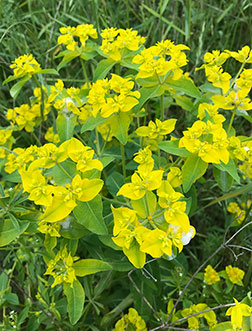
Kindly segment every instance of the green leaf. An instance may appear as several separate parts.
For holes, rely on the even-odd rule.
[[[26,76],[24,77],[20,80],[20,81],[13,85],[11,89],[10,90],[10,94],[12,97],[12,98],[16,99],[16,98],[19,94],[23,86],[30,78],[31,77]]]
[[[56,121],[56,125],[57,131],[59,135],[61,142],[63,142],[73,137],[74,132],[74,128],[76,124],[77,116],[73,114],[72,113],[69,117],[68,115],[63,113],[59,113],[57,118]]]
[[[132,116],[130,114],[122,112],[118,112],[120,113],[116,114],[112,117],[110,119],[111,128],[114,135],[119,141],[121,144],[126,145],[128,138],[128,131],[131,121]]]
[[[6,79],[4,80],[2,84],[3,86],[8,83],[12,81],[17,79],[17,77],[13,75],[11,75]]]
[[[71,182],[70,178],[56,165],[55,166],[51,168],[46,171],[46,175],[50,177],[53,177],[54,180],[56,185],[60,185],[61,186]],[[76,167],[76,163],[71,160],[68,159],[60,163],[60,165],[72,178],[77,174]]]
[[[58,64],[57,70],[59,70],[63,67],[68,63],[80,55],[79,52],[75,51],[70,51],[70,50],[63,53],[65,54],[62,60],[59,65]],[[61,53],[57,56],[59,57],[62,53]]]
[[[231,331],[233,328],[231,322],[222,322],[224,323],[220,323],[214,326],[212,330],[215,331],[226,331],[230,329]]]
[[[183,147],[178,147],[179,143],[179,140],[171,140],[169,141],[163,141],[158,144],[158,147],[162,150],[170,154],[183,157],[187,157],[190,156],[191,153],[188,151]]]
[[[97,234],[102,235],[104,235],[108,233],[107,228],[104,221],[102,213],[103,211],[103,206],[102,201],[100,195],[98,195],[92,200],[87,202],[77,201],[77,206],[75,207],[73,212],[79,223],[85,227],[90,231]]]
[[[76,221],[73,217],[69,216],[64,222],[61,222],[61,224],[60,235],[65,238],[70,239],[79,239],[90,233],[87,229]]]
[[[155,76],[157,75],[146,78],[137,78],[137,83],[143,87],[146,87],[147,88],[160,86],[160,82],[157,76]]]
[[[185,96],[177,95],[173,95],[174,98],[177,104],[183,109],[187,111],[192,111],[194,107],[194,105],[190,98],[189,98]]]
[[[104,79],[108,73],[117,62],[109,58],[107,59],[101,60],[98,64],[95,71],[94,76],[94,82],[96,82],[98,80]]]
[[[209,164],[205,162],[196,154],[191,154],[187,159],[183,167],[182,168],[182,181],[183,189],[185,193],[189,191],[193,183],[204,174],[207,169],[208,165]]]
[[[107,271],[112,269],[112,267],[106,262],[100,260],[94,259],[84,259],[86,260],[81,260],[74,263],[73,266],[76,276],[78,276],[82,277],[88,275],[94,274],[98,272]]]
[[[106,156],[104,157],[103,157],[99,159],[102,163],[103,164],[103,168],[104,168],[108,165],[115,160],[115,158],[110,156]]]
[[[233,178],[227,171],[224,171],[219,169],[214,166],[213,171],[214,177],[215,179],[222,191],[226,192],[230,190],[233,184],[234,179]]]
[[[106,186],[111,194],[114,195],[116,195],[120,188],[124,183],[124,178],[122,174],[118,172],[114,171],[113,171],[111,175],[109,175],[105,181]]]
[[[78,280],[75,280],[72,285],[68,283],[64,283],[64,294],[66,295],[68,304],[67,306],[68,316],[69,314],[70,324],[75,325],[80,318],[82,314],[85,300],[85,294],[84,290],[82,286]]]
[[[19,305],[19,301],[18,297],[16,293],[10,293],[8,294],[7,294],[5,298],[7,302],[11,305]]]
[[[40,73],[45,74],[55,75],[59,75],[58,71],[54,69],[50,68],[52,69],[48,68],[50,69],[44,69],[40,70]]]
[[[81,133],[83,133],[87,131],[90,131],[94,129],[99,125],[104,123],[107,119],[108,118],[104,118],[98,113],[96,117],[91,116],[91,117],[88,118],[82,126],[81,131]]]
[[[236,110],[236,115],[239,116],[241,116],[247,120],[251,123],[252,123],[252,118],[248,113],[247,111],[239,109]]]
[[[153,215],[156,209],[156,205],[157,201],[156,196],[153,192],[147,191],[145,196],[142,198],[138,200],[132,200],[131,203],[132,207],[136,210],[138,215],[142,218],[145,218],[149,216]]]
[[[252,190],[252,183],[249,184],[245,185],[244,185],[240,188],[224,195],[216,199],[205,206],[204,208],[206,208],[214,204],[237,196],[243,194]]]
[[[17,183],[21,183],[22,182],[21,177],[17,170],[16,169],[13,173],[5,175],[2,178],[2,180],[5,181]]]
[[[8,217],[9,217],[14,227],[17,231],[20,231],[20,228],[19,223],[17,219],[13,214],[9,213],[8,212]]]
[[[129,248],[127,249],[125,246],[123,249],[124,254],[128,257],[129,261],[138,269],[143,268],[143,267],[145,263],[145,259],[146,259],[145,255],[146,254],[141,251],[140,250],[140,246],[136,240],[134,239]]]
[[[225,165],[222,161],[221,164],[214,164],[215,167],[222,171],[226,171],[227,172],[233,177],[236,182],[240,183],[240,179],[238,174],[236,165],[233,159],[230,158],[228,163],[226,164]]]
[[[51,252],[53,256],[53,248],[55,248],[57,244],[57,238],[55,237],[53,237],[48,234],[46,234],[45,237],[44,242],[44,246],[46,249],[46,251],[50,254]]]
[[[142,108],[146,101],[150,99],[161,95],[163,91],[159,84],[158,86],[148,87],[144,87],[139,90],[139,91],[141,95],[139,99],[139,103],[134,107],[134,111],[136,112]]]
[[[3,219],[1,220],[0,221],[0,247],[4,246],[8,244],[15,239],[16,239],[16,237],[22,234],[27,228],[29,224],[29,222],[22,221],[22,223],[20,223],[20,228],[18,231],[10,219]]]
[[[183,92],[187,95],[196,98],[201,98],[201,94],[198,88],[196,87],[191,79],[188,79],[183,76],[181,78],[177,80],[173,80],[172,78],[168,77],[165,81],[165,82],[164,86],[169,89],[172,88],[176,90],[176,91]]]

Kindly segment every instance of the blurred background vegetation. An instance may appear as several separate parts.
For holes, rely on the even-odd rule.
[[[54,57],[58,50],[56,41],[59,34],[59,27],[64,26],[91,23],[100,31],[106,27],[129,28],[137,29],[140,34],[147,37],[147,46],[153,45],[157,41],[164,39],[170,39],[177,43],[185,43],[191,48],[190,59],[194,66],[201,64],[203,54],[207,51],[215,49],[225,50],[223,49],[237,50],[246,44],[251,46],[252,40],[252,2],[248,0],[199,0],[195,1],[191,0],[95,0],[26,0],[0,0],[0,70],[1,80],[12,73],[8,67],[13,59],[26,53],[32,53],[43,67],[55,67]]]

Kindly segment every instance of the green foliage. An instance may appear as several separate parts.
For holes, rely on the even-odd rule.
[[[217,113],[225,118],[224,126],[207,107],[217,104],[214,96],[226,98],[241,88],[234,85],[246,64],[251,63],[248,56],[243,64],[233,53],[223,68],[233,76],[228,81],[228,92],[224,82],[214,81],[206,71],[208,82],[202,72],[192,70],[201,65],[204,53],[213,49],[241,49],[239,42],[250,44],[251,26],[251,7],[246,0],[229,4],[225,1],[131,1],[72,1],[62,0],[58,4],[45,1],[17,3],[10,0],[1,7],[2,50],[0,54],[2,87],[1,91],[0,164],[1,183],[0,188],[0,286],[1,330],[36,330],[112,330],[116,322],[122,320],[132,305],[145,321],[148,329],[177,327],[204,330],[224,330],[234,328],[232,317],[224,315],[229,307],[235,307],[239,316],[239,306],[232,304],[234,298],[248,307],[241,319],[244,331],[251,328],[250,306],[251,274],[251,183],[250,146],[251,124],[249,90],[237,105],[237,94],[232,101],[235,108],[226,100],[219,100]],[[134,58],[149,47],[164,39],[173,39],[175,45],[185,43],[191,47],[190,62],[164,72],[147,75]],[[138,49],[124,48],[120,54],[107,53],[98,47],[102,44],[100,33],[103,27],[137,28],[139,35],[147,37],[145,48],[140,42]],[[98,33],[98,39],[78,44],[74,50],[57,45],[58,29],[63,26],[86,24],[95,23]],[[22,77],[12,75],[9,65],[17,56],[32,53],[44,69]],[[103,92],[97,84],[104,79],[104,99],[101,107],[99,97],[93,102],[91,92],[98,86],[97,95],[103,98]],[[206,260],[210,257],[209,263],[217,270],[209,279],[206,273]],[[131,311],[134,317],[131,321],[125,319],[128,329],[137,324],[138,315]],[[200,311],[218,306],[213,316]],[[21,122],[22,102],[26,107],[26,119]],[[171,129],[170,119],[177,119],[175,130]],[[102,109],[110,97],[115,102]],[[195,320],[188,319],[189,315],[197,313]],[[165,62],[169,62],[173,55],[165,57]],[[155,55],[152,60],[157,61],[160,57]],[[15,108],[15,117],[9,114]],[[124,83],[123,93],[118,91]],[[116,103],[120,99],[119,111]]]

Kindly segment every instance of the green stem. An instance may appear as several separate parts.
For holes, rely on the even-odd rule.
[[[111,203],[112,204],[113,203],[123,205],[129,207],[129,204],[127,203],[125,203],[115,199],[112,199],[102,196],[102,199]]]
[[[160,170],[161,161],[160,150],[160,149],[159,147],[158,150],[158,166]]]
[[[31,134],[34,138],[38,144],[40,147],[41,145],[41,143],[39,139],[33,131],[31,131]]]
[[[122,164],[122,170],[124,178],[124,179],[126,178],[126,174],[125,159],[125,152],[124,145],[120,143],[121,150]]]
[[[246,63],[245,61],[244,64],[243,62],[239,70],[232,83],[230,87],[231,88],[232,88],[236,81],[243,69]]]
[[[105,140],[106,141],[104,141],[100,155],[103,155],[106,144],[107,143],[110,132],[110,126]]]
[[[61,171],[72,181],[72,177],[70,175],[62,166],[62,165],[57,162],[56,164]]]
[[[18,156],[18,154],[12,151],[6,147],[2,146],[0,146],[0,148],[5,150],[9,152],[10,153],[15,154],[13,155]]]
[[[164,121],[164,97],[163,93],[160,97],[160,114],[161,112],[160,119],[162,121]]]
[[[97,155],[100,156],[101,154],[99,140],[99,136],[97,128],[95,128],[96,138],[96,143]]]
[[[147,191],[144,197],[144,201],[146,208],[147,213],[147,217],[151,216],[150,215],[149,207],[147,197]]]
[[[87,73],[85,66],[84,60],[81,58],[80,59],[82,67],[85,80],[87,84],[87,87],[90,88],[90,85]]]
[[[228,128],[227,133],[228,136],[231,129],[232,125],[235,115],[236,111],[236,107],[235,107],[232,113],[232,114]]]
[[[116,74],[120,76],[121,68],[120,62],[119,64],[118,62],[115,66],[115,68]]]

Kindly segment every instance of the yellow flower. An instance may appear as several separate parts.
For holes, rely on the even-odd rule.
[[[114,223],[113,234],[115,236],[125,229],[134,229],[138,222],[137,220],[136,211],[125,207],[115,208],[112,205],[111,207],[114,219]]]
[[[127,49],[133,51],[137,50],[142,46],[145,41],[145,37],[138,36],[138,32],[136,30],[128,29],[124,30],[124,29],[109,28],[102,30],[101,35],[103,39],[102,44],[100,48],[105,54],[115,61],[120,61],[122,58],[124,49]]]
[[[236,85],[241,89],[245,91],[245,89],[248,94],[252,86],[252,69],[244,69],[240,76],[236,81]]]
[[[130,199],[135,200],[141,199],[145,195],[147,191],[152,191],[159,188],[161,184],[162,181],[163,171],[159,170],[156,170],[152,171],[152,166],[150,167],[141,168],[131,176],[131,183],[124,184],[120,189],[117,194],[118,195],[122,195]]]
[[[227,310],[226,315],[230,316],[231,314],[231,323],[233,327],[233,329],[242,329],[242,324],[243,316],[250,316],[252,312],[252,308],[247,305],[242,303],[239,303],[234,297],[235,305],[236,306],[231,307]]]
[[[100,171],[104,168],[103,167],[102,162],[97,159],[93,159],[94,153],[94,152],[90,147],[86,146],[83,145],[80,141],[75,138],[71,138],[71,139],[65,142],[66,144],[68,156],[75,162],[77,163],[77,170],[82,171],[80,172],[85,172],[89,170],[96,169]]]
[[[41,68],[39,63],[34,59],[32,54],[25,54],[25,55],[18,57],[20,58],[15,59],[14,63],[10,65],[10,68],[14,69],[14,75],[16,78],[20,78],[24,76],[32,77],[32,75],[37,73],[40,72]]]
[[[204,277],[204,281],[209,285],[212,285],[216,283],[220,280],[220,278],[217,272],[213,269],[211,265],[208,265],[205,269]]]
[[[227,93],[230,87],[230,80],[232,77],[227,72],[223,72],[223,68],[222,67],[212,66],[214,67],[209,67],[208,76],[208,80],[213,83],[213,86],[221,88],[223,91],[223,93]]]
[[[241,283],[245,273],[244,271],[236,267],[232,267],[231,265],[227,266],[226,266],[225,270],[229,280],[234,284],[242,285],[241,284],[243,283]]]
[[[242,110],[248,110],[252,109],[252,104],[250,98],[247,98],[247,91],[246,89],[244,90],[232,91],[226,96],[216,95],[211,98],[215,105],[219,108],[230,110],[236,108]]]
[[[252,51],[251,51],[249,46],[244,46],[242,49],[237,52],[226,50],[226,51],[230,56],[234,58],[238,61],[242,63],[252,63]]]
[[[143,331],[147,331],[146,325],[145,322],[134,308],[129,308],[128,314],[125,314],[121,319],[116,322],[115,327],[113,330],[114,331],[124,331],[128,330]]]
[[[164,214],[165,219],[167,223],[177,226],[181,227],[185,233],[188,233],[190,227],[189,218],[185,213],[186,207],[186,201],[177,201],[184,195],[175,191],[172,187],[168,181],[163,181],[160,187],[157,191],[159,198],[158,202],[161,207],[165,209]]]
[[[182,174],[181,170],[177,167],[170,167],[169,170],[169,172],[167,176],[167,181],[169,182],[172,187],[177,187],[181,185],[182,183]]]
[[[53,127],[52,127],[48,128],[48,129],[45,135],[45,139],[48,141],[56,144],[60,142],[60,139],[58,134],[54,134],[53,129]]]
[[[49,261],[47,271],[43,274],[48,275],[52,275],[54,278],[54,283],[53,281],[52,287],[54,287],[59,284],[64,283],[68,283],[73,284],[74,280],[76,280],[75,269],[74,271],[73,265],[74,261],[78,260],[80,258],[76,257],[72,257],[71,255],[72,254],[67,252],[67,250],[66,245],[63,249],[58,252],[54,259]]]
[[[42,233],[50,235],[52,237],[60,237],[59,231],[61,226],[60,225],[59,223],[53,223],[49,224],[45,221],[40,221],[38,224],[38,231],[40,231]]]
[[[229,204],[227,210],[228,212],[232,213],[234,218],[236,219],[239,224],[244,220],[246,215],[244,210],[243,210],[239,207],[237,203],[233,202],[232,202],[230,203]]]

